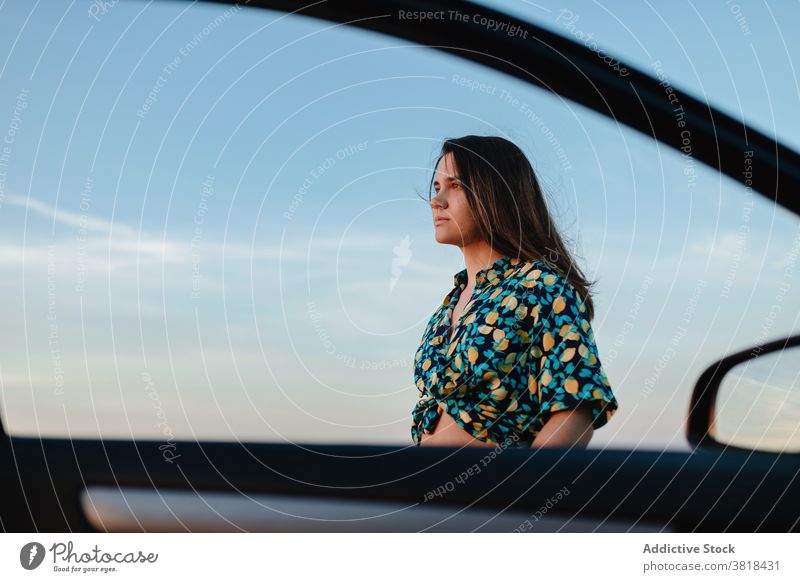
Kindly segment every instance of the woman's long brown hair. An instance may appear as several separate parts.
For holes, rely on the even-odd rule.
[[[448,153],[452,154],[471,209],[482,237],[493,249],[507,256],[524,260],[538,259],[547,263],[566,277],[578,293],[586,306],[589,321],[595,316],[591,287],[597,283],[588,281],[568,250],[552,219],[532,165],[520,148],[507,139],[497,136],[468,135],[463,137],[446,139],[434,166]],[[428,201],[432,198],[434,175],[429,186]]]

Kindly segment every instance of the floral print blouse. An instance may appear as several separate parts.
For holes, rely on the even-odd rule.
[[[468,433],[486,443],[528,448],[552,412],[574,408],[583,401],[590,402],[595,430],[605,425],[617,409],[618,404],[602,367],[584,303],[568,279],[545,261],[503,257],[476,275],[475,289],[458,320],[452,342],[450,336],[453,309],[467,283],[467,269],[454,275],[454,286],[429,321],[415,356],[414,378],[420,397],[413,411],[411,433],[413,442],[419,446],[423,434],[432,435],[443,410]]]

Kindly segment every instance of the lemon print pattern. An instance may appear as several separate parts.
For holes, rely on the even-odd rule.
[[[528,447],[553,412],[573,409],[584,401],[591,404],[594,429],[604,426],[618,410],[618,403],[603,368],[586,308],[579,294],[564,275],[546,261],[503,257],[478,273],[472,297],[457,322],[454,335],[450,341],[452,311],[467,283],[467,270],[463,269],[454,275],[454,286],[429,320],[415,356],[414,377],[419,399],[412,413],[411,441],[419,446],[423,434],[432,434],[444,411],[471,436],[487,443],[513,447]]]

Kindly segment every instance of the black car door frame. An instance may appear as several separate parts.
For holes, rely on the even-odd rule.
[[[487,449],[420,448],[409,446],[333,445],[178,441],[181,458],[166,463],[158,441],[130,440],[38,438],[10,436],[0,429],[0,469],[4,494],[0,502],[0,528],[5,531],[95,531],[80,503],[86,487],[104,486],[143,491],[229,492],[244,495],[270,494],[365,503],[389,501],[415,507],[479,508],[531,516],[566,485],[570,491],[553,511],[559,514],[601,522],[615,519],[631,525],[646,523],[671,531],[798,531],[800,509],[794,501],[800,492],[798,455],[698,449],[690,452],[603,450],[507,449],[493,457],[491,467],[444,494],[432,498],[429,493],[485,458]],[[254,0],[247,5],[308,16],[379,32],[441,50],[503,72],[571,100],[645,134],[680,152],[685,145],[683,130],[691,131],[691,156],[740,183],[743,152],[753,152],[752,190],[799,214],[800,155],[690,95],[622,62],[629,75],[623,76],[584,45],[498,11],[468,2],[371,1],[334,0],[312,3]],[[397,10],[450,10],[456,8],[463,14],[477,14],[528,29],[529,39],[497,34],[467,18],[409,23],[397,18]],[[337,531],[337,522],[329,521],[329,531]],[[675,99],[682,109],[676,118]]]

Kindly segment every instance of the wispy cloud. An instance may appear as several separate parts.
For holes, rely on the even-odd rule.
[[[55,238],[43,243],[38,240],[33,244],[20,245],[18,241],[5,240],[0,247],[0,263],[16,263],[29,262],[41,264],[48,255],[50,245],[55,245],[61,250],[81,255],[82,267],[89,271],[106,271],[110,268],[126,267],[139,263],[189,263],[195,253],[205,260],[238,259],[288,261],[303,261],[308,256],[299,245],[287,244],[283,249],[276,245],[249,245],[237,242],[224,242],[203,238],[193,247],[189,233],[184,240],[173,237],[159,236],[119,221],[112,221],[90,214],[81,214],[60,209],[38,199],[8,193],[4,199],[4,204],[22,208],[35,214],[64,225],[75,227],[75,236]],[[328,250],[341,241],[332,238],[320,238],[321,247]],[[83,232],[92,234],[77,238]]]
[[[24,208],[45,217],[60,223],[91,231],[107,233],[112,233],[123,236],[135,237],[138,231],[123,223],[113,222],[87,214],[81,214],[60,209],[32,197],[25,197],[14,194],[7,194],[4,199],[4,203]]]

